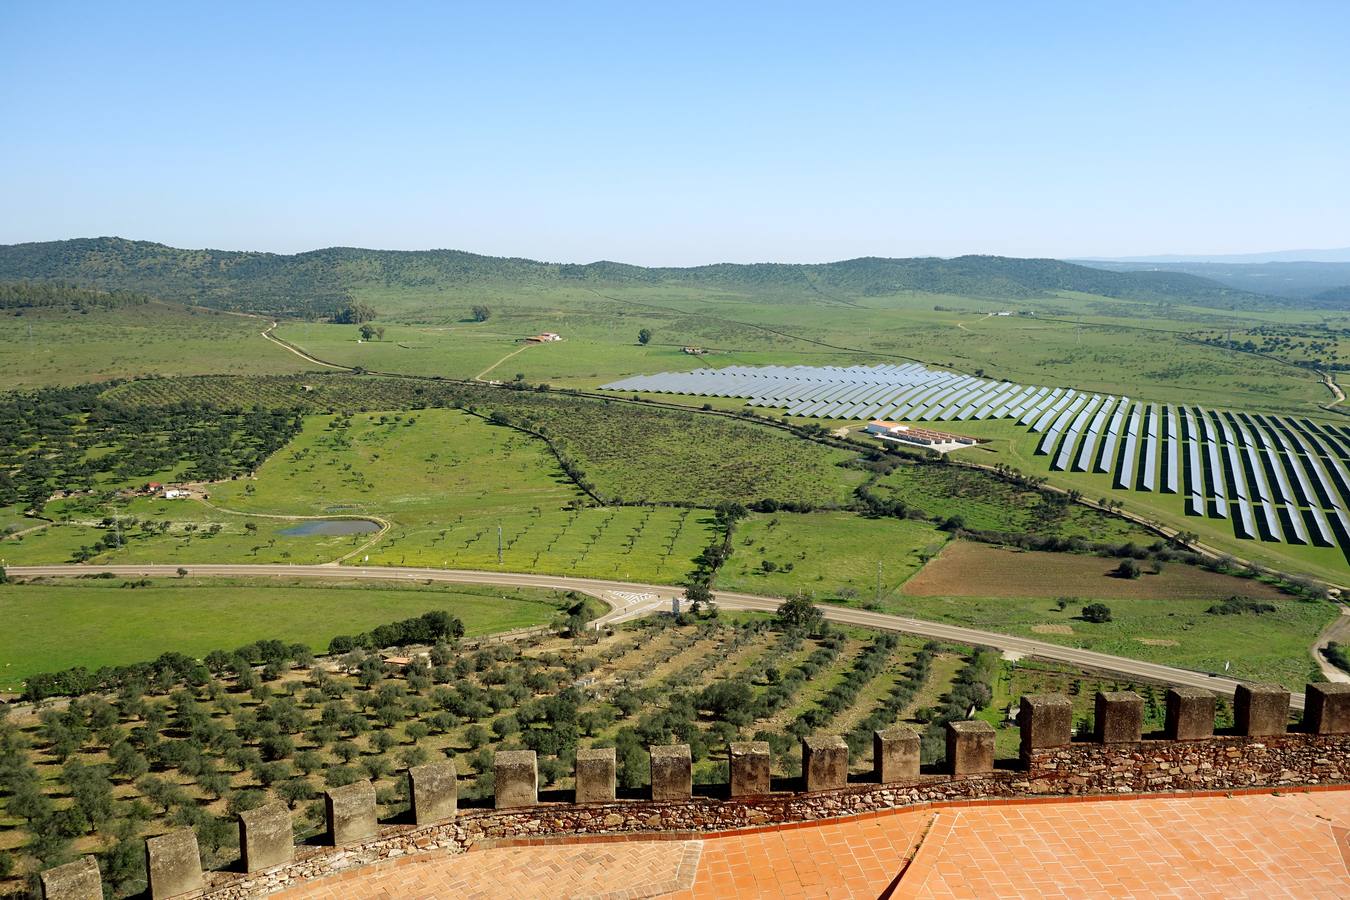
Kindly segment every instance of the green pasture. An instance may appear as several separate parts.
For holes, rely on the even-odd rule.
[[[1260,615],[1211,615],[1205,610],[1222,600],[1169,600],[1113,599],[1105,601],[1113,614],[1110,623],[1091,623],[1080,619],[1081,604],[1091,602],[1091,597],[1073,598],[1064,611],[1058,610],[1055,598],[1006,599],[922,598],[903,596],[882,601],[888,612],[993,631],[1204,672],[1224,673],[1225,662],[1231,664],[1227,677],[1280,683],[1299,691],[1316,669],[1309,650],[1319,633],[1339,612],[1328,601],[1275,600],[1276,611]]]
[[[375,323],[386,329],[382,340],[362,342],[356,325],[341,325],[319,322],[292,322],[281,325],[276,332],[278,337],[303,348],[323,360],[346,366],[423,376],[437,376],[460,379],[472,378],[507,355],[524,347],[515,336],[490,329],[491,323],[419,326],[380,321]],[[487,377],[501,377],[499,372]],[[514,377],[514,370],[506,378]]]
[[[116,309],[93,309],[86,312],[54,308],[4,312],[0,329],[0,389],[9,390],[165,374],[282,374],[312,370],[316,367],[259,335],[268,320],[174,305],[153,303]]]
[[[260,467],[256,477],[215,485],[211,502],[223,507],[249,513],[319,515],[377,513],[396,517],[465,509],[561,507],[582,497],[557,468],[544,442],[509,428],[488,424],[476,417],[453,409],[428,409],[419,411],[307,417],[302,433]]]
[[[42,524],[42,520],[34,519],[24,515],[21,505],[16,504],[7,506],[0,506],[0,534],[7,534],[27,529]]]
[[[718,573],[717,588],[783,597],[802,590],[819,600],[857,597],[871,601],[877,591],[879,563],[882,596],[889,596],[943,546],[948,536],[925,522],[887,518],[871,519],[847,512],[785,513],[756,513],[737,523],[733,537],[733,554]]]
[[[264,638],[304,644],[321,653],[333,635],[355,633],[432,610],[445,610],[463,621],[468,636],[548,623],[569,603],[556,592],[491,587],[357,582],[316,584],[299,581],[156,579],[146,586],[128,587],[125,579],[60,579],[41,583],[0,585],[0,613],[7,626],[0,631],[0,691],[17,691],[28,675],[80,665],[90,668],[149,660],[168,650],[200,657],[215,649],[227,650]]]

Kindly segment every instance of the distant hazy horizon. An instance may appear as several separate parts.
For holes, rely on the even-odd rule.
[[[273,250],[263,247],[188,246],[151,238],[137,238],[124,235],[80,235],[48,241],[15,241],[11,244],[47,243],[55,241],[111,238],[160,244],[182,250],[270,253],[283,256],[292,256],[338,248],[392,252],[428,252],[451,251],[491,257],[525,259],[541,263],[583,265],[605,262],[656,268],[692,268],[722,264],[741,265],[766,264],[801,265],[819,265],[846,261],[863,257],[878,257],[880,254],[858,254],[825,259],[712,259],[675,265],[647,264],[607,256],[588,259],[551,258],[519,253],[486,253],[467,247],[376,247],[333,244],[296,250]],[[1286,262],[1350,263],[1350,247],[1312,250],[1281,250],[1247,254],[1211,255],[1166,254],[1123,257],[1092,256],[1080,257],[1050,256],[1036,257],[1086,265],[1098,263],[1143,264],[1226,263],[1238,265]],[[974,251],[960,254],[917,254],[897,255],[883,258],[927,258],[950,259],[966,255],[1007,256]]]
[[[0,113],[11,126],[0,149],[0,244],[111,234],[187,247],[291,253],[333,245],[387,249],[452,248],[497,256],[678,266],[725,262],[819,262],[865,256],[956,256],[968,253],[1064,259],[1262,254],[1292,247],[1350,247],[1350,181],[1343,162],[1350,139],[1350,59],[1344,52],[1350,4],[1308,1],[1291,8],[1235,2],[1111,6],[977,3],[948,7],[851,4],[824,10],[745,5],[634,6],[630,4],[476,6],[420,3],[344,8],[312,2],[205,7],[76,3],[0,5],[0,28],[11,40],[0,62]]]

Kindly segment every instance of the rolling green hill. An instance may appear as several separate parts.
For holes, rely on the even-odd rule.
[[[726,264],[688,268],[646,268],[604,261],[584,265],[544,263],[525,259],[489,257],[453,250],[395,251],[331,248],[292,255],[255,252],[175,249],[161,244],[112,238],[99,238],[0,246],[0,280],[63,281],[106,289],[142,291],[163,299],[228,309],[305,317],[328,316],[352,300],[354,291],[387,288],[415,291],[461,291],[478,285],[585,286],[670,286],[741,292],[758,299],[782,293],[815,295],[826,301],[913,291],[1007,300],[1032,300],[1066,291],[1132,300],[1169,301],[1222,309],[1277,305],[1282,301],[1227,287],[1197,276],[1166,272],[1113,272],[1052,260],[979,256],[902,259],[864,258],[821,264]]]

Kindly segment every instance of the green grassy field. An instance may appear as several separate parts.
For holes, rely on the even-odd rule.
[[[1330,602],[1289,600],[1275,601],[1276,611],[1260,615],[1211,615],[1205,611],[1220,600],[1153,600],[1112,598],[1108,603],[1113,619],[1106,623],[1090,623],[1079,618],[1081,603],[1090,602],[1090,597],[1075,598],[1064,611],[1058,610],[1053,597],[986,600],[971,598],[920,598],[905,596],[883,602],[888,612],[989,630],[1200,671],[1224,673],[1225,662],[1232,665],[1227,677],[1280,683],[1299,691],[1316,669],[1308,650],[1319,633],[1339,612]]]
[[[12,533],[34,527],[41,524],[42,521],[25,516],[20,504],[0,507],[0,534]]]
[[[871,601],[877,592],[878,563],[881,567],[881,595],[889,596],[946,542],[948,535],[925,523],[908,520],[867,518],[851,513],[822,512],[805,514],[779,512],[770,514],[754,514],[736,524],[733,554],[718,573],[718,588],[783,597],[802,589],[819,600],[858,597]],[[771,571],[765,571],[764,563],[768,561]]]
[[[318,585],[306,582],[185,580],[154,580],[149,586],[128,588],[122,579],[59,580],[48,583],[0,585],[0,613],[7,625],[0,633],[0,690],[17,691],[28,675],[76,666],[91,668],[149,660],[168,650],[196,656],[268,638],[304,644],[321,653],[333,635],[353,633],[441,608],[461,619],[469,636],[549,623],[567,603],[553,592],[488,587],[339,582]]]
[[[260,336],[267,320],[181,306],[153,303],[148,305],[82,313],[63,309],[28,309],[21,316],[6,312],[0,332],[0,388],[4,390],[138,377],[153,374],[281,374],[313,370],[313,365]]]
[[[368,370],[454,378],[472,378],[510,353],[523,348],[516,336],[491,330],[491,323],[421,326],[380,322],[387,332],[380,341],[360,342],[357,326],[314,322],[291,322],[278,327],[277,336],[327,361],[352,367],[361,366]],[[515,375],[513,371],[504,376],[508,379]],[[487,377],[502,377],[498,372]]]

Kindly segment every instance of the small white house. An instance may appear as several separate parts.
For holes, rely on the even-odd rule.
[[[163,495],[165,499],[184,499],[192,497],[189,490],[171,488],[165,490]]]

